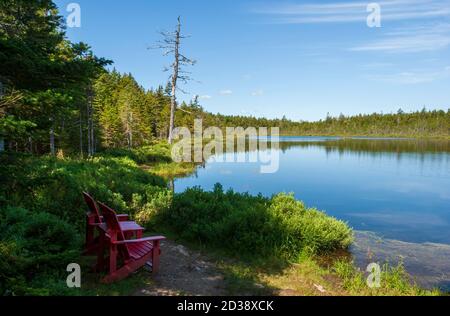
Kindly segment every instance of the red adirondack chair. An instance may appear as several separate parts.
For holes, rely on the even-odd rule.
[[[101,215],[98,207],[96,202],[89,193],[83,192],[83,196],[86,203],[90,211],[86,215],[86,235],[85,254],[89,254],[93,253],[97,250],[98,246],[98,237],[95,237],[95,232],[98,225],[104,222],[104,218]],[[122,214],[118,216],[119,221],[124,222],[128,221],[129,217],[127,214]]]
[[[109,248],[109,274],[101,281],[104,283],[111,283],[122,280],[135,271],[147,264],[151,266],[153,273],[157,273],[159,269],[160,257],[161,251],[160,242],[166,238],[162,236],[126,240],[125,235],[115,212],[106,205],[99,203],[100,207],[105,219],[105,224],[99,225],[105,228],[106,231],[102,238],[101,245],[107,244]]]

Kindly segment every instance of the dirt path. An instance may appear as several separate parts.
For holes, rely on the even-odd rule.
[[[197,251],[189,249],[172,241],[167,240],[162,243],[163,252],[161,258],[160,272],[156,275],[151,277],[151,281],[149,285],[135,293],[136,296],[225,296],[230,293],[223,272],[211,258]],[[270,293],[281,296],[340,295],[344,294],[335,286],[338,282],[335,277],[328,275],[321,275],[307,264],[299,264],[286,269],[279,273],[273,275],[269,274],[261,274],[258,282],[251,282],[243,288],[234,289],[233,295],[263,295]]]
[[[161,259],[160,271],[153,279],[152,285],[140,290],[136,295],[141,296],[175,296],[179,295],[196,296],[221,296],[226,295],[224,277],[211,261],[205,256],[197,251],[189,250],[185,247],[169,241],[162,242],[163,253]]]

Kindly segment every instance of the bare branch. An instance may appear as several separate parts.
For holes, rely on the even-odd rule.
[[[180,52],[180,48],[182,40],[189,37],[181,33],[181,17],[178,17],[177,21],[178,21],[175,31],[171,32],[164,31],[158,32],[163,38],[153,46],[149,47],[149,49],[159,49],[163,51],[163,56],[173,55],[174,61],[170,66],[163,68],[165,72],[172,70],[172,74],[169,79],[172,90],[170,95],[171,97],[171,107],[169,131],[169,143],[172,143],[175,118],[175,113],[177,106],[176,92],[180,91],[184,94],[188,93],[181,89],[176,83],[181,82],[185,84],[192,79],[190,78],[191,73],[183,69],[183,66],[191,66],[196,64],[196,61],[187,57]]]
[[[192,115],[193,113],[182,108],[178,107],[179,111],[180,109],[181,111]]]

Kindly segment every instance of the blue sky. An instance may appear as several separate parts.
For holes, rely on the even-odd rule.
[[[297,120],[317,120],[325,117],[328,112],[333,115],[381,112],[396,112],[399,108],[408,111],[424,108],[445,109],[450,108],[450,0],[378,0],[381,10],[381,28],[367,27],[367,4],[374,1],[355,0],[335,1],[217,0],[140,0],[120,1],[98,0],[56,0],[62,14],[67,15],[66,8],[69,3],[76,2],[81,6],[82,28],[68,28],[67,33],[71,41],[84,41],[91,45],[96,54],[113,60],[118,71],[132,73],[140,84],[148,89],[166,83],[169,75],[161,70],[172,62],[159,51],[146,49],[160,39],[159,31],[174,29],[178,15],[182,16],[184,33],[191,36],[183,42],[184,54],[199,61],[191,70],[194,80],[182,88],[189,93],[179,97],[188,101],[198,94],[205,109],[215,113],[263,116],[272,118],[285,116]]]

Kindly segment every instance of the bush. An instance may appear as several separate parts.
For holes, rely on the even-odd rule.
[[[33,279],[43,275],[63,276],[68,264],[77,261],[80,255],[80,240],[73,226],[47,213],[32,213],[24,209],[11,207],[1,208],[0,215],[0,294],[29,294],[33,286]]]
[[[158,213],[166,211],[170,208],[173,198],[173,192],[166,189],[150,186],[146,190],[144,195],[137,194],[137,193],[133,195],[132,204],[135,214],[134,219],[140,224],[152,229],[157,227],[151,226],[152,220]]]
[[[280,256],[286,259],[296,259],[301,252],[305,250],[314,253],[321,253],[349,247],[353,239],[352,232],[348,225],[314,209],[307,209],[302,202],[296,201],[293,195],[279,194],[270,199],[259,196],[236,193],[232,191],[224,192],[220,185],[216,185],[212,192],[206,192],[199,188],[189,189],[185,192],[174,196],[172,207],[157,214],[155,221],[169,228],[181,238],[208,246],[223,249],[232,254],[246,255],[249,257]]]
[[[165,180],[142,170],[133,160],[127,157],[121,158],[110,158],[100,156],[89,160],[58,159],[49,157],[36,158],[27,156],[17,156],[12,162],[8,160],[8,155],[0,155],[0,163],[5,162],[1,171],[2,179],[8,180],[0,183],[0,191],[5,193],[4,206],[11,205],[25,208],[34,212],[45,212],[55,215],[73,225],[81,232],[84,228],[84,217],[87,210],[81,194],[82,191],[90,192],[96,199],[106,203],[121,213],[133,213],[133,209],[129,207],[134,193],[144,195],[150,186],[164,188],[168,187]],[[0,206],[2,200],[0,196]]]

